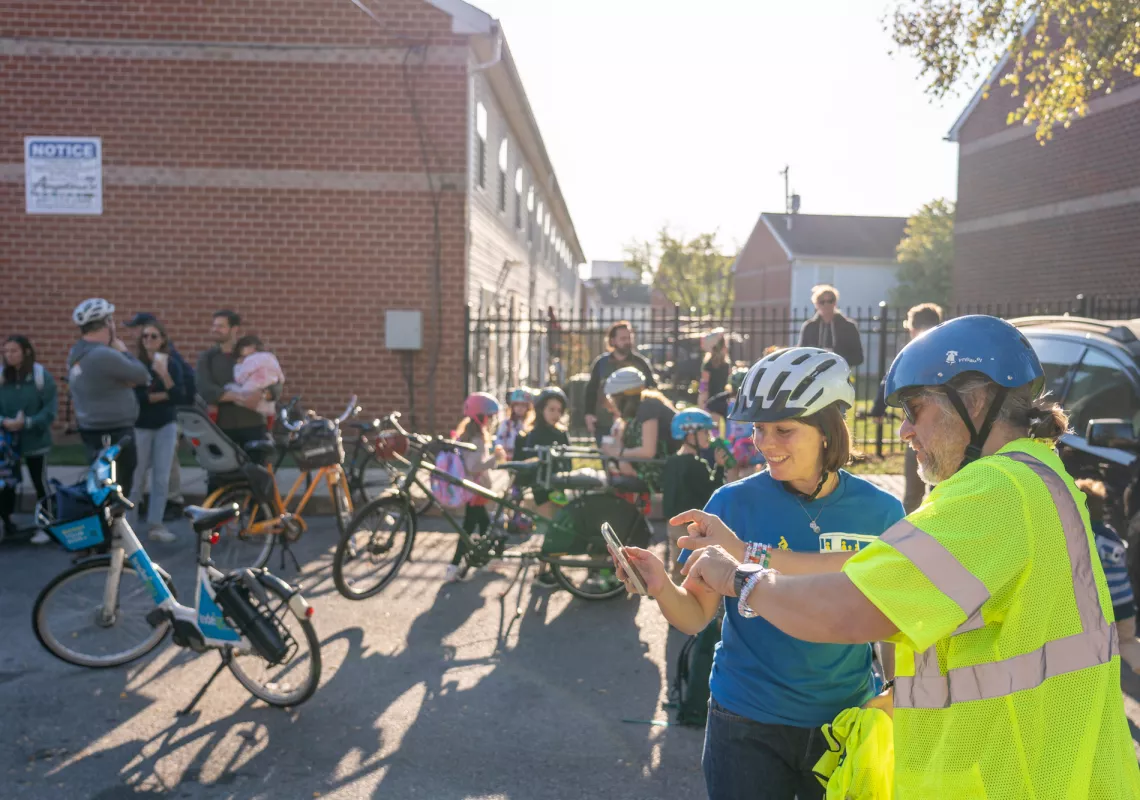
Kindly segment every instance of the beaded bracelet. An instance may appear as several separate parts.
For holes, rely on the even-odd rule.
[[[765,579],[775,571],[768,569],[763,569],[747,579],[741,590],[738,600],[738,605],[737,610],[743,618],[750,619],[757,616],[757,612],[750,607],[747,603],[749,597],[751,593],[761,580]]]
[[[771,546],[765,543],[751,542],[746,545],[745,556],[745,561],[751,563],[761,564],[764,568],[768,567]]]

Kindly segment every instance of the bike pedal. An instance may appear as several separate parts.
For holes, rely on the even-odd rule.
[[[160,607],[156,607],[149,612],[145,618],[149,625],[153,628],[157,627],[168,619],[169,615],[166,609]]]

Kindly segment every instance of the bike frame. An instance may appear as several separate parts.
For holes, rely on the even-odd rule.
[[[326,482],[330,498],[334,504],[334,513],[341,513],[336,506],[335,486],[339,485],[343,493],[347,507],[346,511],[351,515],[354,510],[346,474],[341,464],[319,468],[316,472],[301,472],[285,497],[283,499],[277,485],[275,473],[272,467],[265,467],[273,478],[273,493],[274,510],[277,516],[269,520],[252,521],[242,532],[251,535],[271,535],[280,533],[282,529],[281,523],[285,515],[290,514],[303,522],[303,512],[322,479]],[[234,488],[235,483],[218,489],[204,502],[207,507],[213,507],[218,498]],[[307,476],[313,477],[304,493],[298,501],[295,509],[290,509],[290,505],[299,491]]]
[[[214,649],[231,648],[238,654],[254,653],[249,640],[226,622],[224,615],[217,604],[212,580],[224,577],[210,562],[210,544],[207,536],[200,536],[194,608],[182,605],[173,596],[159,573],[160,568],[151,559],[126,520],[121,516],[113,519],[111,526],[111,564],[104,590],[103,609],[115,609],[118,604],[118,589],[124,561],[131,564],[148,587],[156,606],[170,613],[175,626],[181,623],[190,625],[198,632],[206,646]]]

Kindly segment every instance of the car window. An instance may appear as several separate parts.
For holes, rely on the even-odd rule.
[[[1084,343],[1059,338],[1028,336],[1030,341],[1043,367],[1046,391],[1050,392],[1055,400],[1062,401],[1065,384],[1069,372],[1078,361],[1085,347]]]
[[[1140,420],[1140,400],[1132,383],[1121,364],[1099,349],[1090,347],[1075,372],[1065,406],[1070,416],[1070,425],[1077,435],[1084,436],[1089,420],[1101,418],[1119,418],[1133,421],[1134,427]]]

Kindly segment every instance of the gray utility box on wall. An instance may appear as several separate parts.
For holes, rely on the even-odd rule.
[[[391,350],[413,351],[422,350],[422,312],[418,310],[385,310],[385,346]]]

